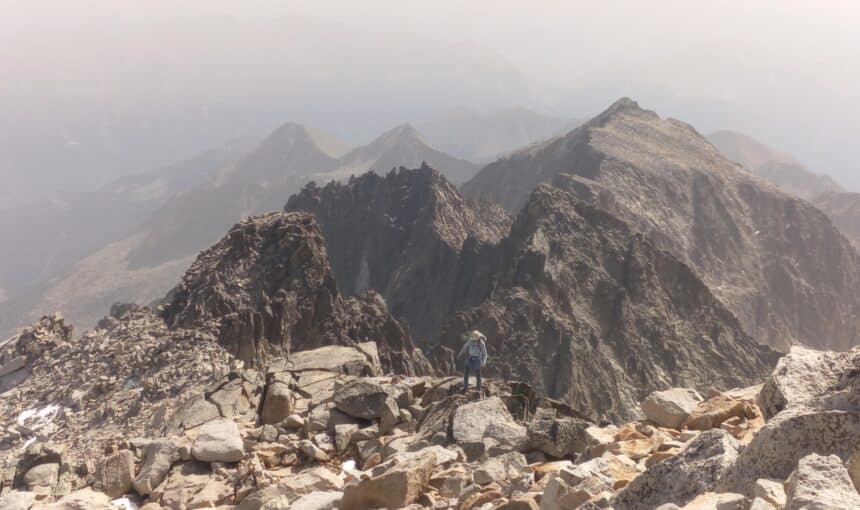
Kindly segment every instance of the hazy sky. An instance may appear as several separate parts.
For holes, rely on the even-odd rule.
[[[126,1],[0,2],[0,178],[20,180],[22,189],[0,191],[0,202],[95,185],[112,176],[148,170],[236,136],[264,133],[288,119],[309,123],[357,143],[403,120],[417,123],[461,105],[485,111],[519,105],[557,116],[576,117],[594,114],[622,95],[633,97],[643,106],[689,122],[705,133],[718,129],[738,129],[795,156],[816,171],[830,173],[849,188],[860,190],[855,149],[860,103],[860,12],[857,2],[727,1],[508,2],[492,1],[448,2],[361,1],[227,2]]]

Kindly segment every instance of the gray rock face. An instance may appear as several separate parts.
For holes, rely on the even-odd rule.
[[[715,429],[702,433],[687,446],[680,454],[652,467],[647,471],[632,480],[615,498],[614,507],[619,510],[647,510],[666,503],[685,504],[699,495],[709,491],[714,491],[727,471],[736,461],[740,445],[729,433],[719,429]]]
[[[528,439],[526,427],[516,422],[500,398],[495,396],[487,399],[462,405],[455,410],[451,419],[451,431],[453,440],[459,444],[478,443],[487,438],[497,441],[501,444],[515,446],[524,445]]]
[[[820,351],[799,347],[792,347],[791,351],[780,359],[772,373],[766,378],[758,402],[766,418],[770,418],[790,405],[797,405],[817,399],[834,386],[845,372],[855,366],[860,356],[857,352],[840,352]]]
[[[800,459],[796,468],[787,481],[786,510],[846,510],[860,508],[860,497],[854,487],[840,458],[834,455],[824,456],[816,454],[810,454]]]
[[[795,467],[800,459],[811,453],[819,453],[825,455],[834,454],[844,459],[848,459],[860,434],[860,414],[838,410],[832,411],[821,411],[798,407],[784,410],[766,424],[738,457],[736,465],[732,467],[725,480],[725,486],[738,492],[751,493],[755,481],[761,478],[786,479]]]
[[[237,424],[231,420],[219,419],[207,423],[202,426],[198,435],[194,442],[191,453],[195,459],[205,462],[237,462],[244,457],[244,446]]]
[[[353,417],[367,419],[374,419],[379,418],[388,397],[388,395],[384,388],[380,385],[361,380],[357,380],[346,384],[335,390],[334,397],[334,403],[339,410]]]
[[[592,423],[574,418],[556,418],[558,419],[538,420],[528,423],[529,447],[542,452],[552,457],[561,458],[575,455],[585,450],[587,444],[584,432]]]
[[[618,216],[695,270],[721,303],[737,316],[745,333],[781,350],[799,342],[812,347],[843,350],[858,342],[857,312],[860,307],[858,256],[825,215],[806,202],[786,194],[725,158],[691,126],[640,108],[634,101],[625,98],[567,135],[522,150],[489,165],[461,187],[466,198],[489,196],[510,211],[517,211],[528,202],[530,193],[541,183],[557,183],[582,198]]]
[[[687,388],[673,388],[666,390],[653,392],[641,404],[642,410],[646,418],[663,427],[680,428],[693,411],[702,398],[700,394],[694,390]]]
[[[214,328],[221,342],[242,360],[261,366],[272,357],[326,345],[353,345],[370,340],[377,342],[384,367],[390,371],[412,374],[429,372],[430,368],[420,351],[415,348],[409,335],[388,313],[384,300],[372,293],[344,300],[338,293],[318,225],[311,215],[303,213],[273,213],[263,216],[250,218],[235,226],[224,239],[200,254],[172,295],[165,312],[165,319],[171,327]]]
[[[468,204],[454,186],[435,170],[424,165],[419,169],[393,171],[383,177],[371,173],[355,178],[344,184],[333,182],[324,187],[308,186],[288,201],[286,210],[312,212],[320,222],[339,287],[347,295],[355,295],[371,288],[382,294],[394,315],[407,319],[416,338],[425,341],[434,339],[457,306],[452,294],[457,276],[461,250],[468,237],[495,242],[508,231],[510,221],[504,211],[487,203]]]
[[[431,354],[439,366],[452,371],[459,368],[450,354],[461,348],[463,335],[476,328],[486,335],[490,357],[485,373],[506,379],[527,381],[547,396],[565,401],[581,414],[594,420],[605,412],[610,419],[623,420],[639,418],[639,403],[651,392],[675,385],[701,389],[743,387],[758,383],[777,361],[776,353],[757,344],[694,271],[612,214],[577,200],[572,194],[542,184],[532,195],[515,222],[508,237],[496,246],[475,246],[473,256],[486,269],[481,272],[463,272],[462,288],[475,292],[486,282],[493,282],[483,303],[452,318],[440,339],[441,347]]]
[[[474,482],[480,485],[486,485],[495,482],[500,482],[518,477],[524,475],[527,464],[524,454],[517,452],[511,452],[495,457],[493,457],[484,462],[474,471],[473,476]]]

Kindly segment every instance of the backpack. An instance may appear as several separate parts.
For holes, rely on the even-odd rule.
[[[482,357],[482,352],[481,345],[482,341],[480,340],[469,340],[468,355],[471,357]]]

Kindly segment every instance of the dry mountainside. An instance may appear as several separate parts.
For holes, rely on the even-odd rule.
[[[739,318],[745,331],[759,341],[783,350],[796,343],[822,348],[845,349],[858,342],[860,299],[860,265],[855,251],[824,214],[805,201],[790,196],[721,156],[717,149],[689,125],[673,119],[664,119],[626,98],[565,136],[518,152],[489,165],[461,188],[467,198],[491,197],[512,212],[524,207],[532,190],[540,183],[557,183],[583,199],[598,204],[649,237],[659,248],[669,251],[694,269],[718,298]],[[559,182],[562,173],[572,177]]]

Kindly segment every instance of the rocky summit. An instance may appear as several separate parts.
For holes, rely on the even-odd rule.
[[[452,294],[459,274],[461,250],[467,239],[496,243],[510,229],[510,220],[504,210],[491,202],[468,203],[440,173],[424,164],[418,169],[412,170],[402,168],[383,177],[370,173],[351,179],[345,184],[333,182],[324,187],[308,186],[288,200],[286,210],[311,212],[319,221],[326,243],[339,289],[347,295],[354,295],[372,289],[382,293],[394,316],[406,318],[416,337],[425,341],[433,340],[458,306]]]
[[[179,285],[168,298],[164,313],[168,325],[173,328],[211,329],[229,350],[244,361],[263,367],[269,358],[312,347],[351,344],[367,340],[378,342],[386,369],[412,374],[429,372],[429,367],[420,352],[414,348],[411,337],[388,312],[384,301],[373,292],[346,299],[341,297],[336,287],[319,227],[312,215],[299,213],[274,213],[246,220],[234,227],[222,241],[200,254]]]
[[[739,318],[746,332],[760,341],[784,351],[798,343],[818,348],[847,349],[858,342],[860,298],[857,254],[824,214],[805,201],[786,194],[727,159],[691,126],[673,119],[665,119],[625,98],[567,135],[522,150],[487,166],[461,188],[467,198],[490,197],[512,212],[524,207],[533,189],[540,183],[553,183],[612,212],[694,269],[717,297]]]
[[[98,327],[75,339],[61,317],[47,317],[1,347],[0,370],[5,391],[0,398],[3,434],[0,440],[0,507],[21,510],[138,508],[146,510],[210,508],[245,510],[410,508],[415,509],[733,509],[856,508],[860,498],[854,484],[860,485],[860,423],[856,419],[859,350],[839,353],[793,349],[759,385],[701,394],[683,386],[656,391],[642,400],[644,419],[625,422],[591,421],[560,401],[540,396],[529,384],[488,379],[481,393],[462,393],[460,378],[386,373],[375,342],[324,346],[269,358],[265,368],[251,367],[228,350],[216,336],[169,328],[162,318],[148,308],[116,308]]]

